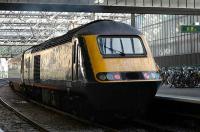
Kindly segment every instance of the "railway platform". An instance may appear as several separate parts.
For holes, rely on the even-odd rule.
[[[160,87],[156,95],[156,97],[153,104],[154,104],[152,107],[153,109],[163,113],[172,113],[186,117],[186,118],[189,117],[200,119],[200,88],[177,88],[171,87],[168,85],[164,85]]]
[[[160,87],[156,95],[157,98],[161,98],[171,100],[179,101],[183,102],[192,103],[200,104],[200,88],[177,88],[171,87],[168,85],[164,85]]]

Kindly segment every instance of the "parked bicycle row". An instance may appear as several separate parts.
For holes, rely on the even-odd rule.
[[[182,66],[180,67],[165,67],[161,68],[160,72],[161,78],[162,76],[163,81],[162,83],[166,85],[170,85],[170,87],[181,88],[191,88],[200,87],[200,66]]]

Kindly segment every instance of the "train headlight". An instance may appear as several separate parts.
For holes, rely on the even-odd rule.
[[[152,79],[160,79],[160,77],[159,73],[153,72],[151,73]]]
[[[103,72],[105,73],[99,73],[97,74],[97,78],[102,81],[108,81],[121,80],[121,74],[116,72],[117,73],[113,72],[107,72],[109,73]]]
[[[112,73],[107,73],[107,75],[106,76],[108,80],[114,80],[114,77]]]
[[[107,73],[98,73],[97,76],[98,79],[104,81],[107,79],[106,74]]]
[[[144,79],[148,80],[153,79],[160,79],[160,77],[159,73],[155,72],[143,72],[143,75]]]
[[[160,74],[158,73],[156,73],[156,79],[161,79]]]
[[[151,78],[154,79],[156,79],[156,73],[151,72],[153,73],[151,73]]]

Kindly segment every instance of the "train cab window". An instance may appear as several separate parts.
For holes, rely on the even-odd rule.
[[[141,41],[138,39],[133,39],[134,47],[136,55],[137,54],[143,54],[144,53],[143,48],[141,44]]]
[[[111,41],[110,44],[112,49],[117,49],[115,50],[123,51],[123,49],[121,48],[123,48],[121,44],[121,43],[118,38],[113,38],[109,40]],[[112,54],[119,54],[113,50],[109,49],[112,51]]]
[[[132,43],[132,39],[130,42],[130,38],[121,38],[122,44],[124,48],[124,52],[128,54],[131,54],[135,52],[135,49],[131,46],[133,46]]]
[[[105,41],[104,41],[106,45],[107,46],[111,48],[112,48],[111,45],[112,47],[111,43],[113,43],[109,41],[112,41],[108,38],[105,38]],[[108,48],[106,48],[102,47],[103,50],[104,48],[104,52],[108,54],[112,54],[112,50],[111,50]]]
[[[139,37],[133,36],[125,36],[121,37],[115,36],[99,36],[98,39],[99,48],[102,54],[105,55],[123,55],[121,56],[130,55],[144,55],[146,53],[142,41]]]

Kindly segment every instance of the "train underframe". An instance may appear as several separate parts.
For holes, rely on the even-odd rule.
[[[77,90],[75,92],[71,91],[72,92],[66,91],[56,90],[45,88],[37,87],[33,85],[28,85],[20,84],[20,81],[11,81],[10,86],[16,90],[22,93],[27,97],[47,105],[49,105],[65,111],[75,111],[77,110],[82,113],[89,113],[91,114],[94,110],[97,111],[112,113],[126,113],[134,115],[141,115],[145,113],[148,107],[152,101],[155,95],[160,84],[160,82],[148,82],[126,83],[117,83],[105,84],[89,83],[83,87],[80,93]],[[81,93],[83,91],[85,93]]]

